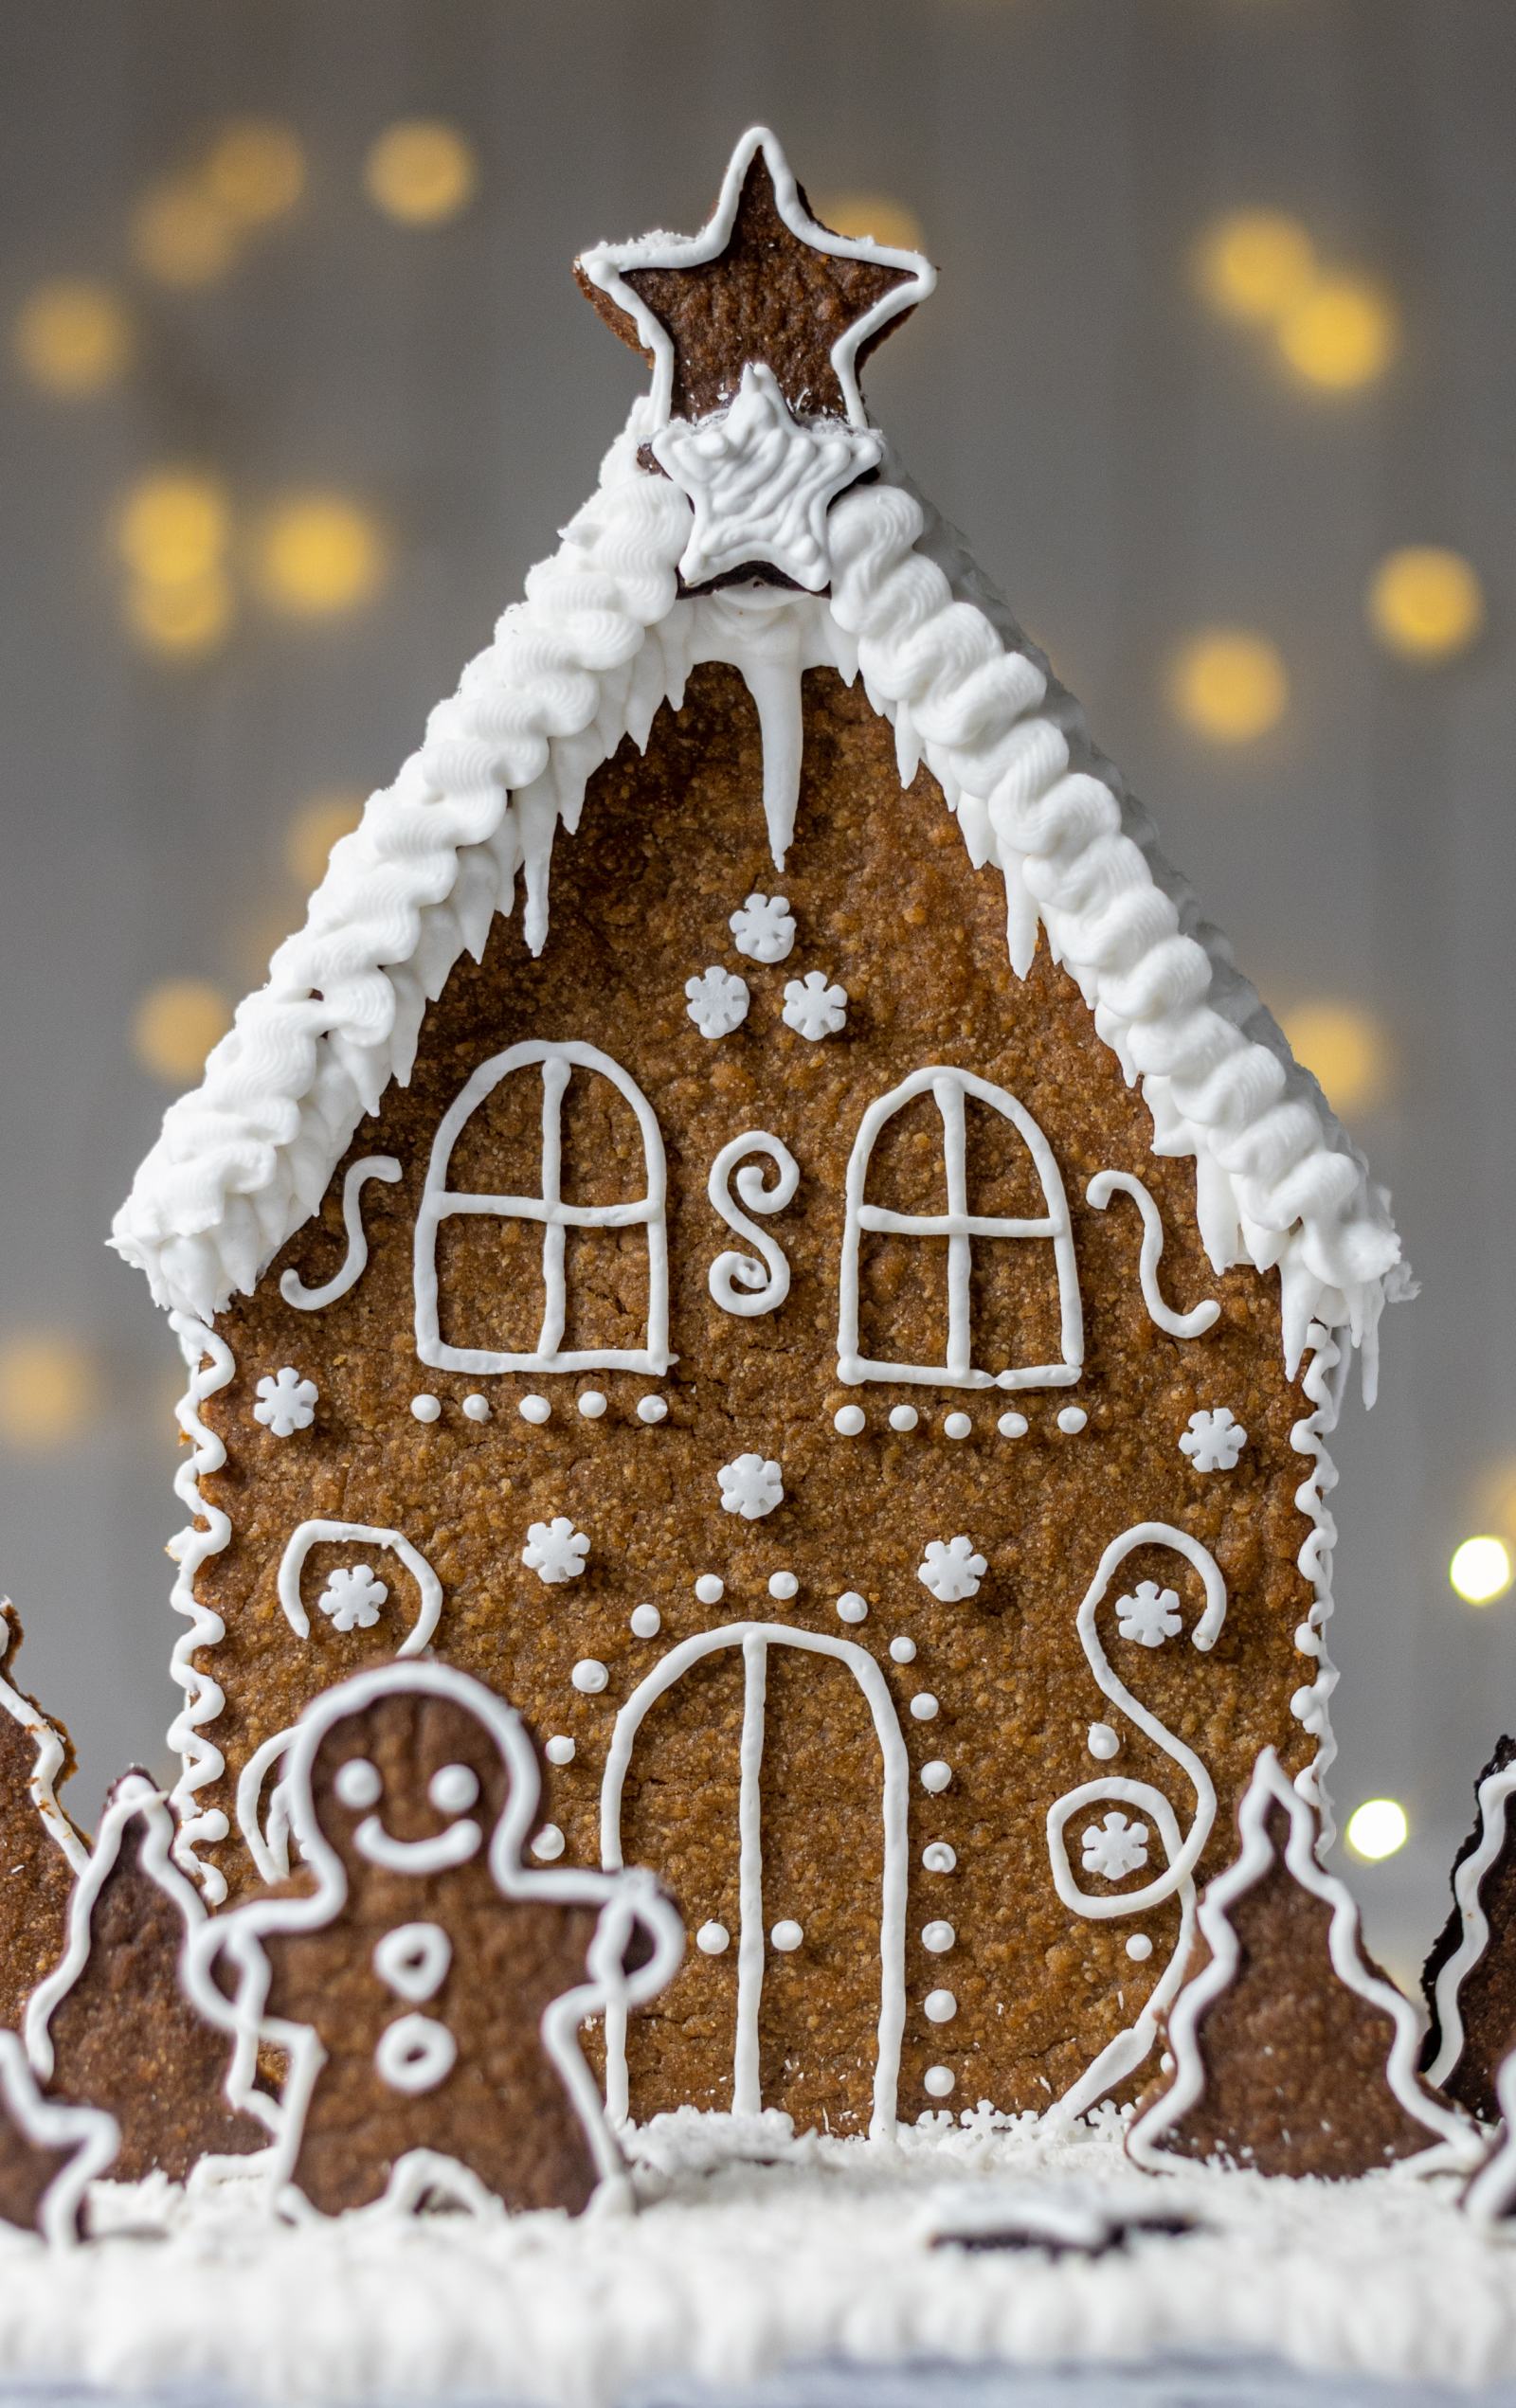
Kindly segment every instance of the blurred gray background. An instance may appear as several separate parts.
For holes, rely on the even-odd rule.
[[[1411,1838],[1380,1864],[1347,1863],[1378,1944],[1405,1969],[1432,1936],[1474,1772],[1516,1711],[1516,1591],[1477,1609],[1453,1593],[1449,1556],[1472,1533],[1516,1539],[1516,1249],[1512,1249],[1516,657],[1512,643],[1516,15],[1508,0],[8,0],[0,28],[4,282],[4,850],[0,859],[0,1572],[29,1624],[22,1674],[79,1736],[81,1815],[129,1758],[161,1764],[167,1716],[176,1352],[139,1279],[102,1242],[169,1095],[289,925],[352,797],[385,781],[592,480],[640,375],[573,291],[569,260],[589,240],[702,222],[734,135],[764,117],[833,222],[913,217],[942,272],[938,295],[874,367],[873,411],[1053,656],[1263,994],[1290,1020],[1395,1197],[1423,1296],[1389,1320],[1381,1404],[1339,1434],[1338,1803],[1400,1800]]]

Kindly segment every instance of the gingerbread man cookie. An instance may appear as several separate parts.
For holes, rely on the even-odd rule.
[[[66,2106],[41,2095],[20,2040],[11,2032],[0,2031],[0,2218],[61,2245],[81,2237],[84,2196],[88,2183],[112,2166],[120,2136],[113,2117],[98,2108]]]
[[[317,1698],[295,1731],[281,1785],[313,1889],[266,1896],[219,1916],[201,1932],[190,1978],[199,2004],[239,2034],[230,2094],[277,2130],[277,2178],[285,2200],[328,2213],[439,2189],[473,2205],[493,2195],[511,2208],[584,2207],[599,2183],[623,2175],[623,2160],[579,2043],[578,2027],[592,2014],[622,2015],[662,1989],[683,1954],[678,1914],[649,1875],[524,1866],[521,1854],[536,1824],[541,1782],[535,1748],[516,1712],[474,1679],[432,1662],[391,1664],[356,1676]],[[283,2050],[291,2067],[278,2111],[254,2087],[259,2047]]]

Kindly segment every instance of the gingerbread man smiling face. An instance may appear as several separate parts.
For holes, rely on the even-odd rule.
[[[443,1664],[388,1665],[326,1692],[297,1729],[285,1779],[294,1829],[316,1891],[260,1898],[211,1922],[194,1978],[207,2012],[213,1996],[240,2036],[233,2094],[254,2105],[257,2048],[272,2042],[292,2061],[278,2116],[280,2177],[308,2203],[327,2212],[439,2186],[472,2199],[490,2193],[513,2206],[580,2206],[623,2163],[576,2035],[587,2015],[637,2004],[665,1985],[683,1949],[677,1914],[648,1876],[527,1866],[522,1851],[536,1822],[541,1784],[535,1748],[515,1712],[478,1682]],[[226,1960],[212,1979],[209,1955]]]

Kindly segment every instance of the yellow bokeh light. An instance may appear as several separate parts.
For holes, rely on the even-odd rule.
[[[1366,280],[1342,276],[1322,277],[1282,315],[1276,332],[1283,357],[1303,380],[1322,389],[1350,390],[1374,381],[1387,369],[1398,347],[1399,326],[1394,305],[1385,294]]]
[[[130,633],[143,649],[167,657],[190,659],[219,649],[230,632],[236,611],[230,582],[220,569],[181,582],[158,583],[135,577],[127,585],[122,611]]]
[[[1294,1057],[1314,1074],[1333,1109],[1344,1115],[1365,1111],[1382,1103],[1393,1079],[1393,1052],[1386,1031],[1375,1015],[1362,1006],[1339,1000],[1324,999],[1304,1001],[1283,1016],[1281,1026]]]
[[[1408,1818],[1402,1806],[1393,1799],[1381,1798],[1366,1801],[1357,1808],[1348,1820],[1345,1834],[1348,1846],[1364,1861],[1380,1861],[1398,1852],[1405,1843],[1409,1834]]]
[[[1467,649],[1478,637],[1486,621],[1482,583],[1471,563],[1458,552],[1438,546],[1405,547],[1388,554],[1376,569],[1367,589],[1366,607],[1371,629],[1385,647],[1405,658],[1429,663],[1446,659]]]
[[[1168,697],[1177,717],[1190,729],[1218,744],[1239,745],[1254,741],[1275,726],[1285,711],[1289,697],[1288,676],[1278,650],[1267,638],[1246,630],[1220,628],[1201,631],[1180,648],[1169,666]]]
[[[442,121],[415,119],[394,123],[377,137],[369,153],[365,169],[365,187],[373,205],[396,222],[412,226],[433,226],[458,217],[473,198],[478,183],[478,163],[473,148],[461,131]]]
[[[290,822],[285,840],[285,861],[294,879],[307,890],[316,889],[325,874],[332,847],[358,825],[367,798],[355,790],[322,791],[310,799]]]
[[[138,268],[158,281],[177,288],[191,289],[211,284],[226,275],[236,261],[237,244],[235,223],[204,182],[181,175],[153,187],[143,197],[133,213],[130,229],[131,253]]]
[[[194,469],[169,468],[152,471],[130,487],[119,504],[116,521],[116,544],[122,559],[139,579],[158,584],[184,584],[202,579],[222,561],[230,532],[230,512],[226,490],[216,478]]]
[[[207,191],[227,217],[243,225],[263,225],[288,212],[300,199],[307,177],[303,147],[292,128],[277,121],[247,118],[227,122],[214,137],[205,163],[204,176]]]
[[[133,1050],[139,1064],[156,1076],[176,1086],[199,1079],[208,1054],[231,1025],[231,1006],[222,990],[210,982],[194,979],[171,979],[155,983],[143,997],[132,1020]]]
[[[99,1402],[99,1379],[96,1363],[84,1344],[65,1330],[16,1333],[0,1344],[0,1438],[17,1450],[41,1453],[56,1448],[78,1435],[92,1418]]]
[[[862,190],[829,194],[813,205],[818,221],[836,234],[855,239],[872,239],[884,247],[920,251],[924,246],[924,232],[917,215],[905,203],[880,192]]]
[[[1453,1553],[1449,1569],[1449,1580],[1454,1591],[1464,1602],[1476,1606],[1489,1605],[1508,1591],[1516,1575],[1510,1548],[1500,1536],[1487,1534],[1466,1538]]]
[[[1202,296],[1218,314],[1244,322],[1271,322],[1299,302],[1310,285],[1316,269],[1311,237],[1298,221],[1283,212],[1260,209],[1235,212],[1218,219],[1201,237],[1195,259],[1197,279]]]
[[[117,380],[128,365],[134,349],[134,327],[126,307],[111,287],[86,279],[57,279],[38,286],[23,302],[13,327],[13,349],[23,371],[38,388],[59,397],[84,398],[98,393]]]
[[[334,615],[354,609],[370,600],[383,582],[388,566],[387,544],[373,516],[343,494],[317,493],[289,497],[271,508],[258,532],[255,545],[255,568],[260,589],[270,606],[288,615],[309,618]]]

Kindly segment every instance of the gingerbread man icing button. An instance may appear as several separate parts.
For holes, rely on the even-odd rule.
[[[622,2017],[663,1989],[683,1953],[680,1917],[649,1874],[527,1865],[522,1857],[537,1823],[541,1783],[535,1746],[515,1711],[479,1682],[443,1663],[398,1662],[358,1676],[319,1697],[295,1732],[283,1779],[294,1831],[316,1886],[304,1895],[259,1897],[208,1924],[190,1975],[198,2002],[239,2034],[231,2094],[251,2103],[261,2046],[283,2050],[290,2065],[279,2111],[275,2176],[286,2204],[329,2212],[442,2191],[470,2205],[491,2196],[512,2208],[583,2207],[600,2184],[624,2182],[624,2164],[578,2037],[590,2015]]]

